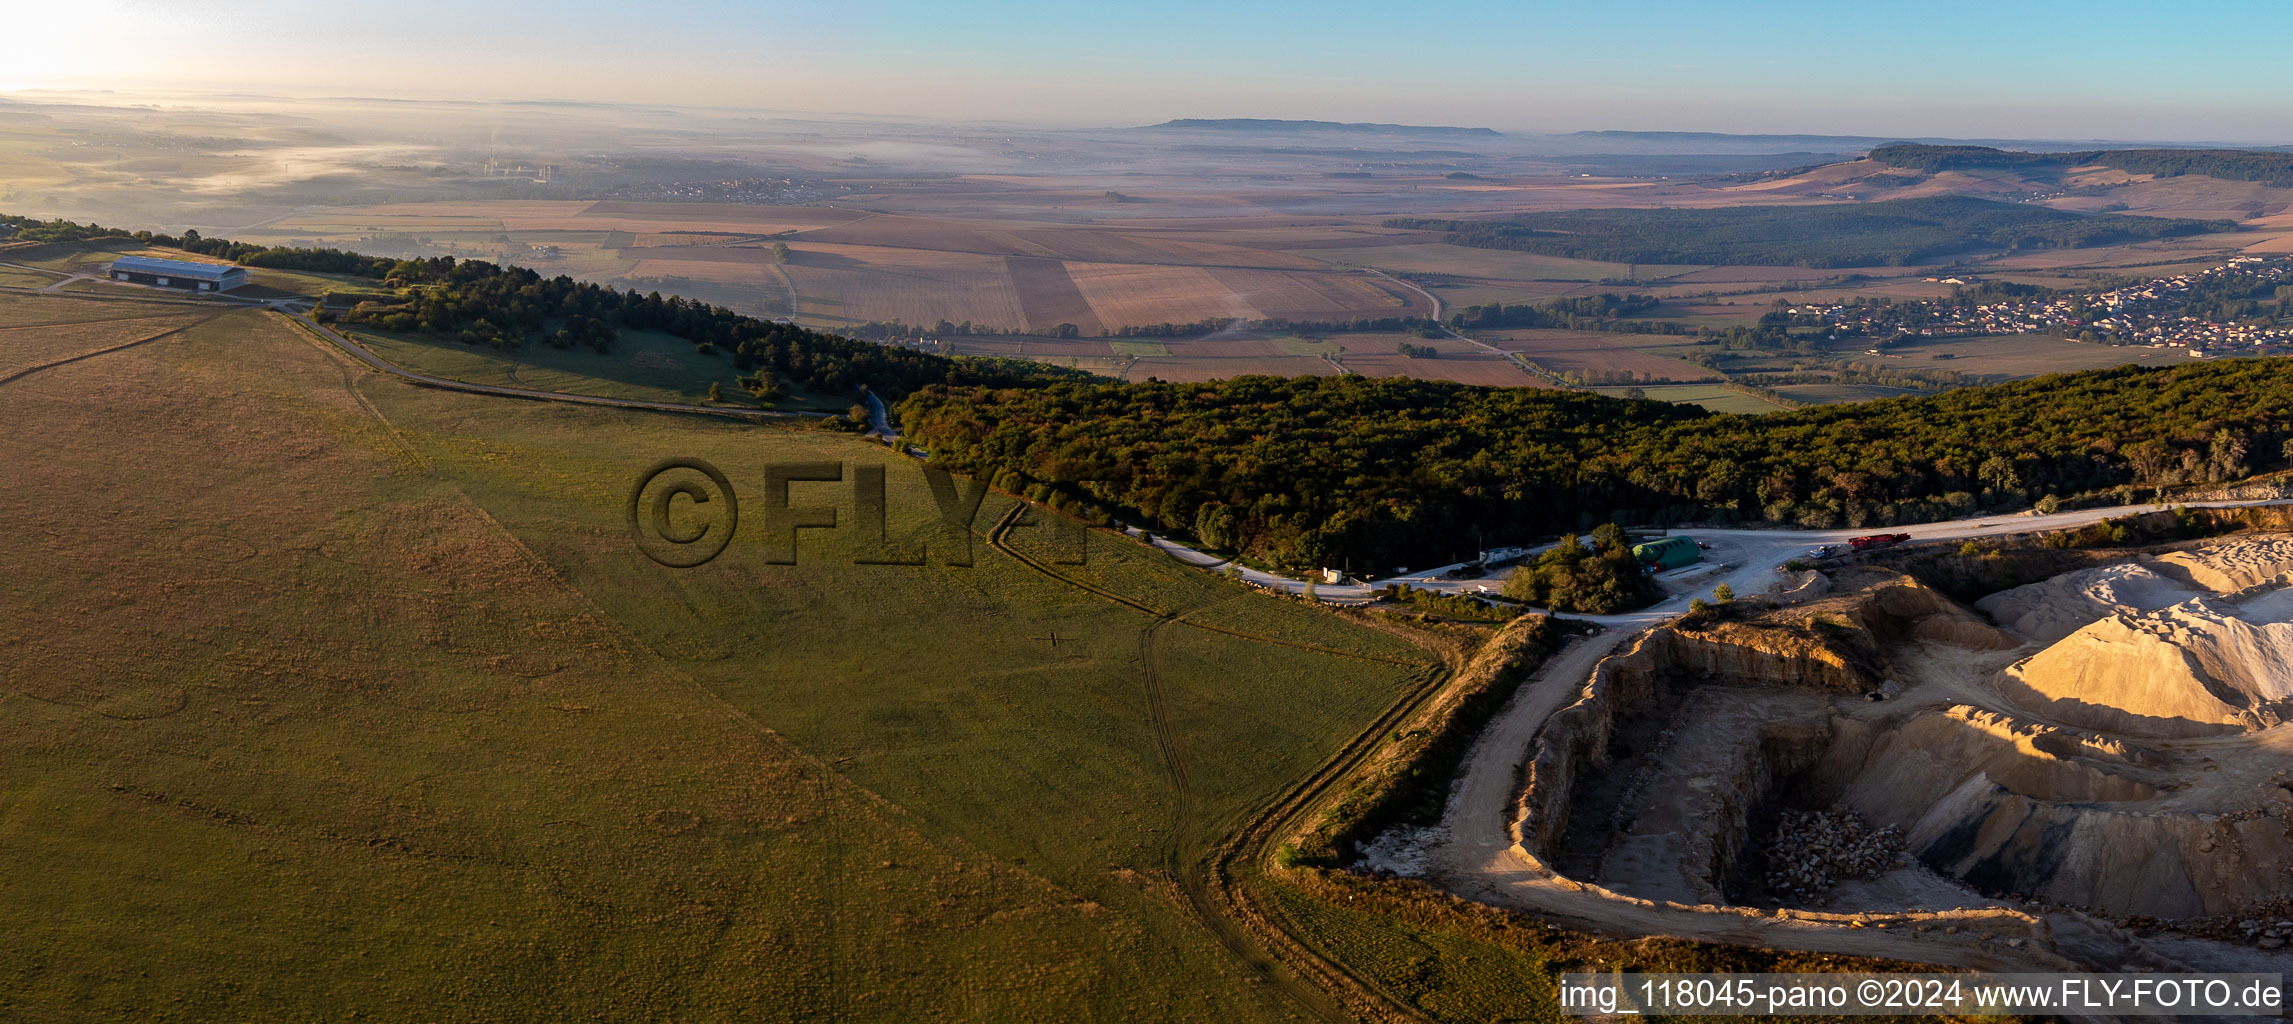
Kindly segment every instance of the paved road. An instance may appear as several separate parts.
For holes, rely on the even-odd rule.
[[[1415,292],[1426,299],[1431,311],[1428,319],[1439,325],[1444,311],[1444,302],[1428,290],[1410,281],[1395,276],[1383,270],[1364,267],[1366,273]],[[1453,337],[1463,337],[1443,326],[1443,330],[1448,332]]]
[[[898,435],[889,422],[886,406],[872,390],[864,393],[865,403],[869,411],[871,424],[866,436],[878,436],[888,443],[898,440]]]
[[[1817,545],[1845,546],[1851,537],[1883,531],[1909,534],[1913,541],[1973,539],[2070,528],[2169,507],[2155,504],[2139,504],[2058,512],[2052,515],[2022,513],[1882,528],[1820,530],[1728,529],[1690,530],[1679,532],[1709,545],[1704,563],[1660,575],[1659,579],[1676,585],[1694,583],[1694,588],[1643,610],[1620,614],[1571,616],[1615,627],[1645,628],[1684,612],[1689,602],[1725,581],[1735,593],[1747,597],[1763,593],[1778,580],[1777,568],[1796,558],[1806,558]],[[1451,579],[1442,575],[1463,562],[1354,584],[1314,584],[1315,596],[1330,603],[1357,604],[1374,600],[1374,591],[1395,583],[1442,593],[1475,593],[1478,588],[1499,589],[1503,577],[1497,574],[1477,579]],[[1181,561],[1215,571],[1228,571],[1229,561],[1187,547],[1157,535],[1152,544]],[[1286,593],[1304,593],[1307,582],[1238,565],[1233,570],[1245,581]],[[2185,507],[2244,507],[2293,504],[2293,498],[2245,501],[2184,502]],[[1549,544],[1531,550],[1531,555],[1553,546]]]
[[[761,418],[791,418],[800,414],[785,412],[632,400],[530,389],[477,384],[407,370],[383,359],[340,334],[303,316],[283,313],[376,369],[425,385],[472,393],[620,408]]]

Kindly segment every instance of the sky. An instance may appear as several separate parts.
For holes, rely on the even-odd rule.
[[[1565,131],[1603,129],[2293,143],[2293,63],[2275,51],[2293,19],[2284,1],[2003,0],[1893,4],[1643,0],[1630,4],[1457,0],[1434,6],[1363,2],[902,0],[814,2],[691,0],[399,0],[386,4],[313,4],[303,0],[0,0],[0,36],[18,41],[0,61],[0,91],[50,88],[455,99],[555,99],[1093,125],[1148,123],[1174,117],[1283,117]]]

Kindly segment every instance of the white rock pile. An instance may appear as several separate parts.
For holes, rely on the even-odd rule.
[[[1791,903],[1818,902],[1839,880],[1871,878],[1901,863],[1902,833],[1895,825],[1874,829],[1852,811],[1838,808],[1810,813],[1786,809],[1766,845],[1767,885],[1775,896]]]

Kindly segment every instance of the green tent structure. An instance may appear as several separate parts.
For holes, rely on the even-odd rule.
[[[1635,545],[1632,549],[1632,554],[1655,571],[1669,570],[1696,563],[1701,560],[1701,550],[1693,539],[1682,536],[1675,536]]]

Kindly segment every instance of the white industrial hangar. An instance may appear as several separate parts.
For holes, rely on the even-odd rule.
[[[165,287],[180,288],[193,291],[227,292],[248,284],[248,273],[245,268],[233,264],[184,261],[135,256],[127,256],[114,261],[108,269],[112,280]]]

